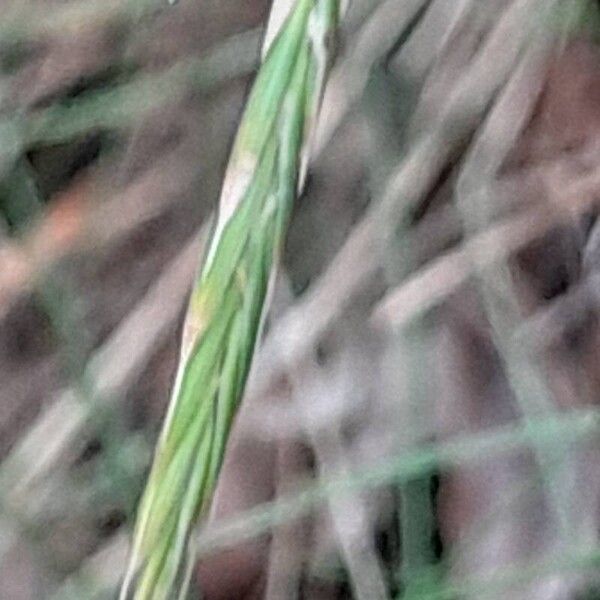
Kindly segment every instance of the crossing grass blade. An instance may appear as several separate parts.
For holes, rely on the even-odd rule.
[[[297,0],[268,48],[248,100],[226,172],[216,225],[191,295],[184,331],[178,374],[146,487],[139,505],[130,562],[121,591],[121,599],[160,600],[186,597],[194,555],[191,534],[195,523],[209,507],[232,421],[245,386],[293,203],[303,180],[309,143],[318,112],[333,37],[340,15],[340,0]]]

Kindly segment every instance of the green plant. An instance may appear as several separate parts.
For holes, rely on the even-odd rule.
[[[185,598],[194,557],[190,535],[197,519],[209,506],[232,422],[249,371],[293,202],[303,180],[309,143],[318,112],[327,66],[330,42],[340,16],[339,0],[297,0],[269,47],[247,103],[225,177],[216,225],[201,269],[193,289],[186,318],[178,374],[146,488],[139,505],[130,564],[120,597],[125,598],[132,589],[135,600]]]

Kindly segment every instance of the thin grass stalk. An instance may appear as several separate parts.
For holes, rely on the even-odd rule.
[[[196,540],[201,555],[206,556],[269,532],[274,528],[304,516],[330,498],[356,490],[366,491],[387,485],[409,481],[436,468],[444,470],[481,464],[500,456],[507,456],[528,447],[533,441],[541,447],[551,448],[557,443],[565,443],[569,440],[595,439],[600,432],[600,415],[597,410],[582,409],[541,419],[530,427],[516,423],[462,436],[440,443],[422,443],[407,452],[379,464],[358,470],[298,488],[277,498],[246,510],[230,518],[210,525],[200,532]],[[53,595],[51,600],[68,600],[89,596],[74,595],[71,590],[83,589],[87,582],[92,582],[98,597],[106,598],[117,584],[119,565],[124,553],[122,540],[118,537],[93,557]]]
[[[194,556],[191,534],[195,523],[209,508],[232,421],[246,382],[265,313],[293,202],[303,182],[308,148],[321,100],[332,36],[339,20],[340,6],[339,0],[296,0],[269,46],[246,106],[225,177],[217,221],[200,271],[193,288],[184,328],[180,362],[172,397],[147,484],[138,508],[131,559],[120,597],[138,600],[162,600],[186,597]]]
[[[383,70],[372,72],[363,103],[371,130],[375,149],[370,166],[371,183],[375,196],[382,193],[380,182],[389,180],[398,156],[406,155],[411,141],[409,134],[409,120],[415,108],[417,97],[412,79],[408,78],[399,84],[393,83]],[[400,370],[402,374],[394,387],[395,393],[399,392],[401,415],[411,436],[403,441],[412,447],[426,437],[431,427],[429,362],[427,325],[423,316],[419,316],[390,335],[388,351],[395,371]],[[400,548],[398,564],[398,577],[401,581],[406,599],[421,594],[424,578],[431,576],[431,567],[435,562],[432,541],[434,533],[434,513],[431,494],[431,472],[424,472],[411,480],[402,482],[399,488],[399,532]],[[388,285],[393,286],[406,279],[417,266],[414,241],[415,236],[409,220],[401,219],[387,245],[386,257],[383,263],[383,274]],[[405,106],[398,107],[398,98]],[[399,109],[403,120],[397,119]],[[391,136],[389,131],[395,131],[396,135]],[[408,37],[409,33],[405,32],[402,37]]]
[[[494,200],[491,184],[503,161],[523,129],[541,91],[543,79],[543,65],[553,39],[542,32],[532,44],[513,77],[498,100],[473,148],[457,184],[457,205],[466,229],[473,234],[489,225],[493,211]],[[555,412],[557,408],[530,340],[519,339],[516,333],[523,319],[508,262],[500,260],[478,271],[479,290],[487,318],[490,324],[492,337],[501,359],[519,410],[526,425],[531,427],[541,416]],[[570,447],[557,445],[549,452],[532,445],[545,487],[560,543],[569,548],[576,543],[576,528],[570,500],[572,489],[569,483],[574,472],[573,455]]]

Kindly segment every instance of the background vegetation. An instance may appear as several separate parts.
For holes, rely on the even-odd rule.
[[[600,506],[598,267],[600,228],[597,222],[600,61],[597,2],[576,0],[354,0],[345,17],[304,193],[295,207],[272,309],[228,449],[210,517],[198,530],[196,584],[210,598],[410,599],[509,598],[528,600],[597,598]],[[249,84],[259,61],[264,26],[271,4],[265,0],[70,0],[1,0],[0,10],[0,599],[113,599],[124,570],[133,519],[176,369],[184,310]]]

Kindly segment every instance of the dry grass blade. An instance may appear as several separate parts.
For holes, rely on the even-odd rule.
[[[9,6],[3,8],[3,20],[0,26],[0,38],[14,43],[35,36],[41,36],[58,31],[65,32],[76,31],[84,24],[103,22],[131,20],[138,20],[154,10],[165,8],[165,4],[160,0],[110,0],[100,4],[81,2],[70,3],[59,10],[52,6],[41,6],[36,10],[40,11],[35,19],[31,19],[31,5],[27,6],[27,2],[11,2]]]
[[[373,316],[375,322],[382,326],[402,327],[418,316],[426,313],[440,304],[478,272],[498,261],[504,260],[528,244],[546,234],[552,227],[571,220],[574,212],[587,210],[595,205],[597,191],[600,187],[600,171],[596,170],[584,177],[573,176],[573,181],[564,181],[559,178],[552,177],[550,173],[540,173],[549,202],[529,208],[517,214],[495,222],[485,229],[472,235],[459,247],[433,260],[386,294],[375,309]],[[548,315],[557,310],[562,302],[548,310],[544,319],[542,313],[536,326],[532,321],[531,325],[538,333],[539,338],[548,333]],[[504,198],[514,188],[510,185],[504,186],[502,181],[492,186],[492,195]],[[528,336],[533,334],[527,325]],[[564,312],[564,305],[559,309]]]
[[[180,310],[194,267],[194,259],[204,243],[205,231],[186,245],[146,294],[129,317],[91,358],[88,368],[88,373],[98,397],[106,402],[123,393],[138,374],[148,355],[163,339]],[[3,489],[9,490],[8,501],[15,507],[26,508],[39,492],[35,485],[44,480],[60,462],[88,421],[89,407],[84,406],[74,389],[70,388],[61,393],[41,416],[3,463],[0,475]]]
[[[277,378],[305,356],[324,331],[331,325],[382,264],[391,226],[410,216],[432,187],[458,146],[475,128],[488,104],[510,74],[530,31],[528,23],[533,11],[540,2],[535,0],[520,0],[503,14],[470,68],[459,80],[453,93],[438,118],[416,143],[391,176],[379,200],[356,226],[327,269],[300,302],[285,313],[266,340],[262,354],[269,359],[260,362],[260,376],[251,380],[248,393],[255,397],[265,397]],[[505,48],[505,39],[513,39],[513,44],[509,48]]]
[[[316,505],[329,498],[355,490],[365,490],[381,486],[386,483],[410,481],[435,467],[446,468],[478,463],[495,457],[513,453],[529,446],[533,441],[541,446],[551,447],[558,442],[562,443],[597,435],[599,427],[599,416],[597,410],[577,410],[565,415],[545,416],[531,426],[519,424],[499,427],[435,444],[420,444],[411,451],[376,466],[320,482],[313,486],[308,486],[302,491],[256,507],[226,521],[211,524],[199,534],[198,545],[200,555],[231,546],[237,542],[255,537],[276,525],[305,514]]]
[[[536,32],[526,54],[487,119],[471,149],[457,185],[457,204],[468,232],[474,232],[487,227],[493,214],[494,198],[490,192],[490,185],[530,119],[544,82],[544,65],[551,47],[552,37],[545,31]],[[478,272],[478,280],[483,306],[491,328],[493,342],[499,354],[517,406],[526,425],[530,427],[543,415],[551,413],[558,409],[547,382],[547,377],[539,366],[530,344],[515,338],[515,333],[522,319],[522,311],[508,262],[499,261]],[[572,503],[569,499],[572,475],[575,471],[573,448],[558,444],[550,451],[532,445],[535,457],[540,469],[551,512],[551,531],[557,538],[557,549],[565,550],[573,547],[577,536]],[[539,17],[545,14],[540,6]],[[546,9],[552,8],[552,3],[548,3]]]

